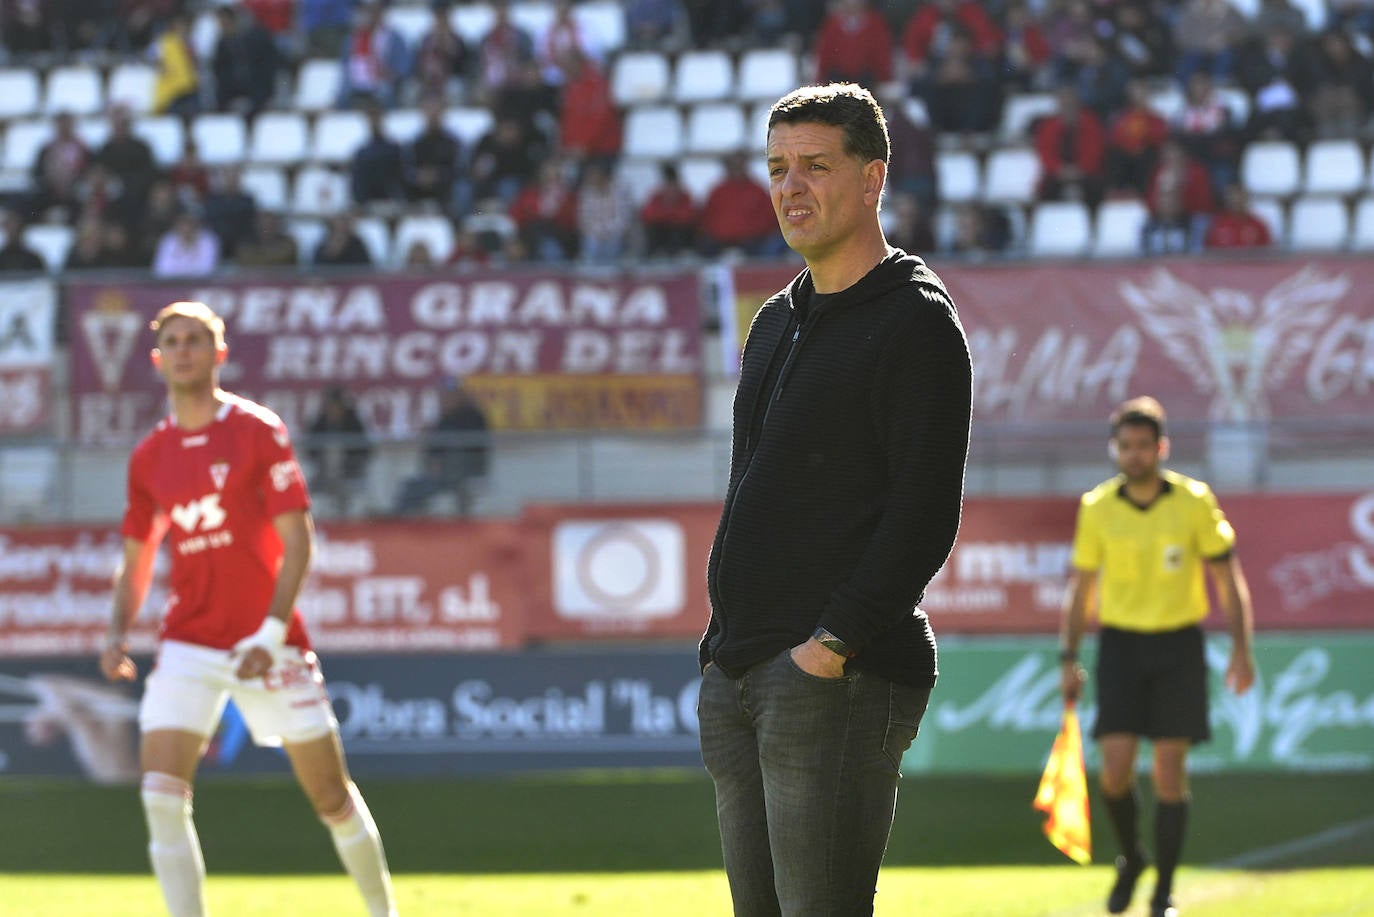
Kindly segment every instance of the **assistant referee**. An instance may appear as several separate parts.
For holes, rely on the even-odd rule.
[[[1157,881],[1151,904],[1151,917],[1177,917],[1171,886],[1183,845],[1189,799],[1185,758],[1192,744],[1210,739],[1207,667],[1201,623],[1210,610],[1202,570],[1208,569],[1229,624],[1232,648],[1225,682],[1237,695],[1246,691],[1256,678],[1251,646],[1253,616],[1248,587],[1235,555],[1235,533],[1207,484],[1161,467],[1169,452],[1164,409],[1153,397],[1139,397],[1123,403],[1112,415],[1109,448],[1120,473],[1081,496],[1072,553],[1072,577],[1061,628],[1061,687],[1067,701],[1079,697],[1085,675],[1076,658],[1090,608],[1095,608],[1101,625],[1096,670],[1098,713],[1093,733],[1101,749],[1100,791],[1122,851],[1116,862],[1117,875],[1106,905],[1111,914],[1123,913],[1149,860],[1139,843],[1134,768],[1140,736],[1152,741],[1155,798],[1154,847]]]

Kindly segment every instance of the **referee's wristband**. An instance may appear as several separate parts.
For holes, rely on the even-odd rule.
[[[1061,663],[1078,662],[1078,655],[1076,650],[1061,650],[1059,654],[1059,660]]]

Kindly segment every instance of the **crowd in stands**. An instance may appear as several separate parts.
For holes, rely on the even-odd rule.
[[[349,200],[308,252],[291,229],[293,214],[262,205],[244,186],[240,164],[203,164],[190,132],[180,161],[160,167],[127,107],[111,105],[104,142],[88,146],[70,113],[54,115],[52,138],[38,151],[27,187],[4,191],[8,211],[0,269],[33,269],[21,239],[24,223],[64,224],[74,230],[65,268],[148,268],[160,276],[205,275],[227,266],[366,265],[379,260],[358,232],[358,219],[427,212],[453,222],[454,245],[439,253],[420,240],[386,266],[576,261],[608,265],[629,257],[713,256],[729,249],[763,257],[784,251],[765,186],[749,157],[762,138],[748,137],[750,149],[722,155],[719,182],[694,195],[672,159],[656,164],[657,183],[634,194],[623,179],[626,109],[614,99],[610,77],[618,54],[647,49],[670,55],[694,48],[787,48],[804,60],[803,80],[855,80],[872,88],[888,110],[894,152],[884,219],[894,245],[975,257],[1014,250],[1025,214],[972,196],[950,206],[936,164],[941,152],[960,151],[981,159],[1002,143],[1033,149],[1040,201],[1142,201],[1141,253],[1156,254],[1270,245],[1279,240],[1250,210],[1239,166],[1247,145],[1274,138],[1301,144],[1334,137],[1369,143],[1374,109],[1374,4],[1361,0],[1327,0],[1317,19],[1288,0],[939,0],[875,3],[863,0],[629,0],[622,4],[624,45],[608,49],[567,0],[552,0],[548,27],[537,34],[522,27],[499,0],[489,28],[477,41],[458,32],[450,4],[435,0],[426,29],[402,35],[383,3],[366,0],[253,0],[215,5],[178,0],[0,0],[0,39],[11,68],[139,59],[157,66],[150,111],[190,120],[205,112],[231,112],[251,121],[290,104],[292,79],[311,60],[336,60],[343,73],[335,108],[365,112],[368,129],[345,165]],[[1055,101],[1015,135],[1004,133],[1009,101],[1030,92]],[[490,111],[490,129],[468,141],[454,133],[444,113],[458,104]],[[400,106],[423,113],[416,134],[393,137],[385,117]],[[193,24],[214,18],[212,53],[198,53]]]

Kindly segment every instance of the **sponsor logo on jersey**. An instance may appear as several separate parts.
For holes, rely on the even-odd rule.
[[[281,492],[289,488],[299,476],[298,465],[294,459],[288,459],[273,464],[270,469],[270,475],[273,487],[276,491]]]
[[[208,531],[220,528],[226,520],[227,514],[220,505],[220,494],[214,493],[173,507],[169,514],[172,521],[185,532]]]
[[[190,448],[202,446],[208,443],[208,434],[199,434],[197,435],[189,436],[182,438],[182,444],[183,448]]]

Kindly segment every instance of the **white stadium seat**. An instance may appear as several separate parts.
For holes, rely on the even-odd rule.
[[[111,106],[121,104],[127,106],[134,115],[145,114],[151,110],[157,73],[156,68],[144,63],[126,61],[115,66],[111,71],[106,84],[106,97]]]
[[[770,48],[758,48],[745,51],[740,58],[736,94],[737,99],[748,102],[763,101],[773,102],[799,84],[797,55],[790,50]]]
[[[193,51],[200,61],[208,61],[212,59],[219,36],[219,26],[217,18],[212,9],[206,9],[196,15],[192,23],[190,42]]]
[[[659,52],[647,51],[621,53],[613,63],[610,76],[610,87],[612,99],[617,105],[626,106],[661,101],[667,96],[671,81],[671,71],[667,57]]]
[[[185,131],[182,119],[173,115],[142,116],[134,120],[132,132],[149,144],[155,160],[160,166],[167,167],[179,161],[183,155],[185,143]]]
[[[626,156],[658,159],[675,158],[681,154],[684,141],[682,120],[676,108],[665,106],[637,106],[629,110],[626,116],[624,126],[623,152]]]
[[[491,130],[494,123],[494,117],[490,109],[474,107],[456,107],[445,110],[444,123],[455,135],[465,149],[469,149]]]
[[[1036,205],[1031,217],[1027,249],[1032,257],[1080,256],[1087,250],[1091,237],[1091,218],[1086,205],[1081,202],[1042,202]]]
[[[981,169],[977,158],[974,154],[963,151],[942,151],[936,154],[935,169],[940,200],[948,202],[962,202],[976,200],[981,192]]]
[[[652,193],[660,183],[660,164],[655,160],[620,157],[614,168],[615,178],[618,184],[625,188],[637,207],[642,207]]]
[[[41,84],[37,73],[29,69],[7,68],[0,70],[0,118],[5,120],[30,116],[39,112],[41,99]]]
[[[55,272],[62,269],[66,261],[67,255],[74,241],[75,231],[71,226],[56,224],[34,224],[25,228],[23,232],[24,243],[41,256],[48,270]]]
[[[625,45],[626,38],[626,30],[623,6],[613,0],[585,0],[573,6],[573,14],[577,22],[593,39],[593,43],[605,52],[615,52]]]
[[[384,23],[400,35],[411,49],[416,48],[419,44],[432,30],[434,18],[428,4],[421,5],[391,4],[384,9]]]
[[[984,201],[1028,203],[1035,198],[1040,177],[1040,162],[1034,150],[1023,147],[1005,147],[993,150],[985,164],[983,187]]]
[[[1349,195],[1358,193],[1363,187],[1366,179],[1364,158],[1358,143],[1353,140],[1318,140],[1310,145],[1304,159],[1303,191],[1309,194],[1328,194]]]
[[[347,178],[336,170],[321,166],[306,166],[296,175],[291,196],[292,211],[301,215],[332,215],[345,209],[351,204],[351,192]]]
[[[730,102],[716,102],[696,105],[688,112],[686,152],[690,154],[721,154],[738,151],[746,147],[746,133],[745,114],[740,106]]]
[[[1289,212],[1288,243],[1292,249],[1304,251],[1332,251],[1344,249],[1350,236],[1349,213],[1344,202],[1336,197],[1299,197],[1292,205]]]
[[[89,66],[69,66],[55,68],[49,72],[45,82],[44,99],[44,111],[51,116],[65,111],[77,115],[87,115],[99,112],[104,108],[104,82],[99,70]]]
[[[1238,87],[1224,86],[1216,89],[1217,99],[1229,110],[1232,126],[1238,128],[1244,127],[1249,119],[1251,107],[1251,99],[1244,89]]]
[[[83,117],[76,122],[76,132],[86,145],[89,150],[98,151],[106,142],[111,132],[111,127],[108,117]]]
[[[354,222],[354,230],[368,250],[375,266],[386,266],[390,261],[392,249],[392,234],[386,221],[376,217],[359,217]]]
[[[1270,229],[1271,238],[1277,243],[1281,243],[1287,236],[1287,222],[1283,203],[1280,199],[1272,197],[1253,197],[1249,203],[1249,210],[1262,222]]]
[[[10,123],[5,133],[3,164],[6,170],[29,170],[34,166],[39,152],[54,134],[53,123],[47,119],[14,121]]]
[[[1059,109],[1054,94],[1046,92],[1018,93],[1007,96],[1003,109],[999,132],[1003,140],[1007,142],[1025,141],[1029,139],[1032,125],[1039,118],[1053,114]]]
[[[725,52],[716,50],[696,50],[683,53],[678,59],[674,72],[673,99],[680,104],[687,104],[724,99],[731,96],[734,88],[734,69],[730,58]]]
[[[272,166],[255,166],[244,170],[241,177],[242,188],[253,197],[260,208],[268,210],[281,211],[287,209],[289,202],[288,182],[284,169]]]
[[[1241,161],[1241,182],[1247,191],[1255,195],[1287,196],[1298,192],[1301,178],[1300,159],[1296,145],[1286,141],[1255,141],[1245,147]]]
[[[455,30],[469,46],[475,47],[490,30],[495,20],[494,11],[490,5],[483,3],[455,3],[450,10],[450,20]]]
[[[436,215],[409,215],[402,218],[397,225],[393,248],[393,260],[396,266],[402,266],[413,243],[422,242],[428,249],[432,260],[437,264],[445,264],[453,252],[455,235],[452,223],[447,217]]]
[[[683,186],[698,205],[705,200],[712,188],[722,180],[725,174],[725,165],[721,159],[713,157],[688,157],[679,162],[679,176]]]
[[[424,115],[421,110],[414,108],[402,108],[387,111],[383,118],[383,125],[386,136],[404,146],[410,144],[424,129]]]
[[[209,113],[196,116],[191,125],[191,131],[202,161],[207,165],[212,166],[241,163],[247,151],[247,130],[243,118],[235,114]]]
[[[1151,109],[1167,122],[1172,124],[1182,113],[1187,104],[1187,100],[1181,88],[1174,82],[1170,82],[1166,86],[1154,90],[1149,93],[1148,103]]]
[[[316,112],[330,109],[337,103],[343,84],[343,75],[341,63],[336,58],[327,59],[310,59],[303,62],[298,71],[295,92],[295,108],[308,112]]]
[[[311,160],[329,163],[344,163],[350,161],[357,150],[369,138],[370,130],[366,115],[359,111],[341,110],[321,113],[315,120],[310,151]]]
[[[1141,250],[1141,231],[1148,217],[1148,209],[1142,201],[1130,199],[1104,201],[1097,209],[1092,254],[1097,257],[1117,257],[1138,255]]]
[[[297,244],[298,263],[308,264],[313,262],[315,251],[326,235],[327,229],[324,221],[317,218],[295,217],[285,221],[286,231],[294,238]]]
[[[1364,196],[1356,203],[1353,229],[1350,242],[1352,249],[1360,251],[1374,251],[1374,196]]]
[[[269,112],[261,113],[254,119],[248,159],[256,163],[279,165],[292,165],[307,158],[309,147],[309,126],[304,115],[297,112]]]

